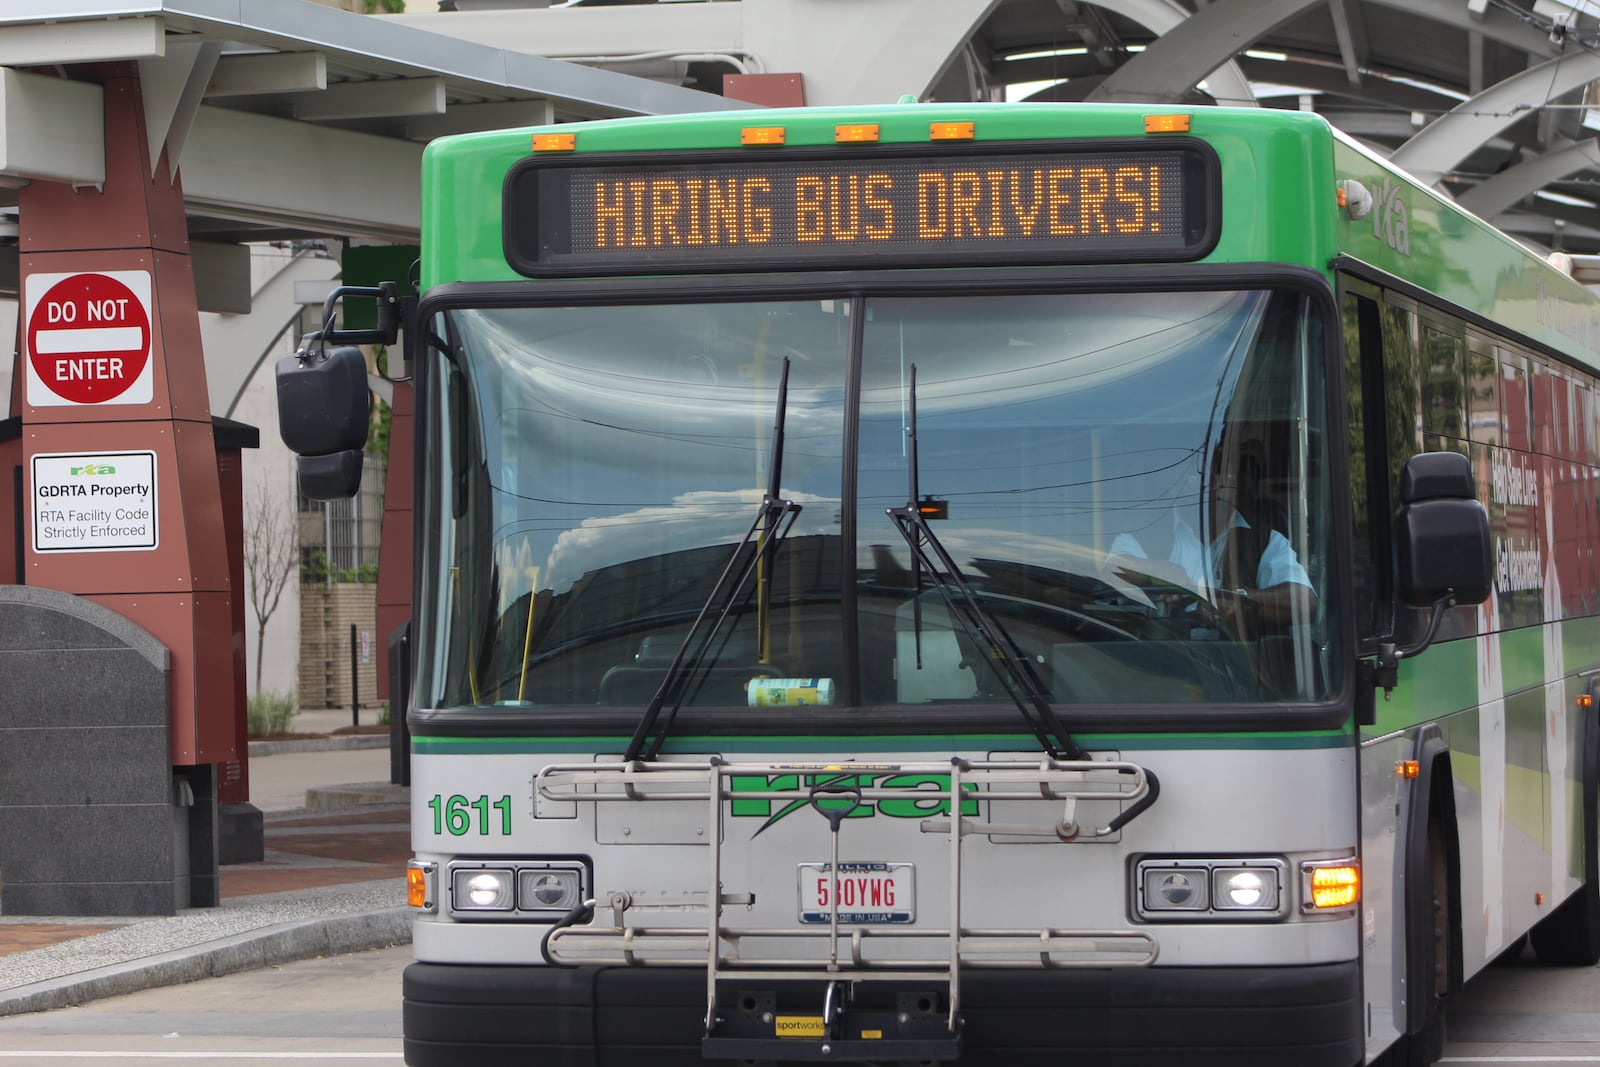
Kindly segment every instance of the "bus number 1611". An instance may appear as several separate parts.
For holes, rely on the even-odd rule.
[[[511,832],[511,799],[509,794],[491,802],[487,795],[469,801],[464,795],[454,795],[447,798],[436,794],[427,804],[433,815],[433,833],[440,836],[446,832],[453,836],[463,836],[472,831],[475,822],[479,836],[487,836],[497,831],[491,828],[491,809],[499,813],[498,833],[508,836]]]

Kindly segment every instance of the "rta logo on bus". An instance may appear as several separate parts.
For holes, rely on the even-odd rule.
[[[766,821],[755,831],[757,835],[798,810],[812,806],[812,800],[783,798],[781,803],[765,795],[771,792],[807,789],[822,785],[844,789],[876,787],[906,791],[904,796],[856,803],[848,817],[857,818],[881,815],[893,818],[923,818],[949,814],[949,774],[908,774],[879,772],[847,774],[825,772],[816,774],[735,775],[730,778],[732,797],[731,812],[733,817],[762,818]],[[851,803],[837,794],[823,794],[822,805]],[[978,814],[977,799],[962,802],[962,815]],[[976,792],[976,785],[963,782],[963,789]]]
[[[32,406],[65,406],[150,403],[153,398],[153,365],[151,359],[151,274],[145,270],[92,273],[42,273],[29,275],[24,281],[25,342],[27,353],[27,403]]]
[[[1401,184],[1386,178],[1377,191],[1375,208],[1372,216],[1374,237],[1382,239],[1392,249],[1401,255],[1409,255],[1409,215],[1406,203],[1400,198]]]
[[[1373,237],[1382,241],[1400,255],[1409,256],[1409,209],[1401,196],[1403,185],[1386,176],[1374,192],[1358,180],[1350,179],[1339,182],[1339,188],[1346,215],[1352,222],[1371,217]]]

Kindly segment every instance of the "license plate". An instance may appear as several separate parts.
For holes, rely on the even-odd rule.
[[[915,914],[914,865],[910,863],[846,862],[840,864],[836,879],[829,863],[803,863],[799,865],[799,918],[802,923],[829,923],[836,892],[840,924],[891,924],[912,922]]]

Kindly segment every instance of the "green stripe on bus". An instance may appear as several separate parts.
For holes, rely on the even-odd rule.
[[[982,750],[1020,751],[1038,747],[1030,735],[976,735],[959,737],[880,737],[876,736],[825,738],[807,737],[685,737],[673,739],[665,747],[667,752],[836,752],[845,747],[854,752],[944,752]],[[1352,745],[1350,734],[1340,731],[1239,734],[1083,735],[1076,740],[1087,749],[1104,751],[1165,750],[1293,750],[1338,748]],[[517,737],[491,738],[412,737],[413,754],[509,754],[588,753],[614,751],[626,744],[626,738],[617,737],[539,738]]]
[[[1367,736],[1379,736],[1404,730],[1437,718],[1445,712],[1476,706],[1478,701],[1476,641],[1468,639],[1437,644],[1415,659],[1404,660],[1399,664],[1398,683],[1388,697],[1380,690],[1376,695],[1377,724],[1362,731]]]
[[[1499,638],[1503,691],[1508,694],[1543,685],[1546,681],[1544,655],[1544,626],[1531,626],[1515,630],[1501,632]]]
[[[1572,672],[1590,669],[1600,664],[1600,617],[1587,617],[1567,620],[1561,624],[1561,635],[1563,662],[1566,672]]]

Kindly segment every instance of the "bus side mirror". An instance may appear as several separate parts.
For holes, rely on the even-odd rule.
[[[1399,592],[1406,605],[1427,608],[1449,597],[1456,604],[1480,604],[1489,597],[1493,576],[1490,532],[1487,513],[1476,497],[1471,465],[1466,457],[1452,451],[1415,454],[1406,463],[1401,476],[1401,505],[1394,523]]]
[[[1419,654],[1433,643],[1447,609],[1457,605],[1483,603],[1492,591],[1493,570],[1488,514],[1476,498],[1471,466],[1466,457],[1454,452],[1435,452],[1415,454],[1404,465],[1400,489],[1401,505],[1393,522],[1398,592],[1405,605],[1433,608],[1426,631],[1418,643],[1402,649],[1392,642],[1380,642],[1376,662],[1362,665],[1357,707],[1357,725],[1373,725],[1376,721],[1374,690],[1381,687],[1387,696],[1396,685],[1398,662]]]
[[[297,471],[301,490],[309,499],[322,500],[347,499],[356,495],[360,488],[364,454],[362,450],[345,450],[328,455],[302,456],[297,458]]]
[[[370,422],[370,395],[365,358],[358,348],[339,347],[322,351],[308,351],[279,360],[275,367],[280,435],[287,446],[297,454],[302,492],[312,499],[323,500],[352,497],[359,490],[363,451]]]

